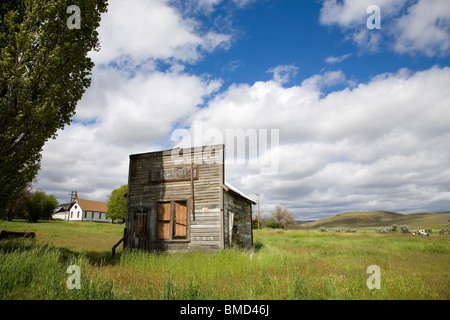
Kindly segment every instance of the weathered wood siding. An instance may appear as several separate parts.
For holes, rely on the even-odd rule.
[[[179,158],[172,156],[172,150],[132,155],[130,157],[129,175],[127,199],[127,213],[126,226],[128,235],[124,244],[128,248],[141,248],[149,250],[159,250],[172,251],[200,249],[216,249],[224,247],[223,219],[223,156],[224,145],[213,146],[189,149],[183,149],[183,157],[188,160],[179,164]],[[188,215],[186,239],[158,240],[158,203],[166,201],[186,201]],[[191,161],[194,161],[194,175],[199,178],[194,181],[194,201],[195,211],[192,207],[191,180],[177,179],[177,172],[190,172]],[[156,181],[161,177],[168,177],[168,181]],[[215,152],[210,152],[212,147]],[[150,172],[154,173],[150,178]],[[186,177],[180,175],[181,179]]]
[[[249,248],[253,245],[252,224],[252,210],[251,203],[243,199],[228,192],[224,192],[224,203],[225,229],[226,231],[225,236],[225,240],[228,245],[233,244]]]

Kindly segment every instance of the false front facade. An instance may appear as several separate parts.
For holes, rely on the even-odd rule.
[[[255,202],[224,181],[224,145],[216,145],[193,148],[177,149],[131,155],[130,160],[127,200],[126,236],[124,240],[124,247],[166,251],[214,250],[236,245],[250,248],[253,244],[252,225],[252,206]]]

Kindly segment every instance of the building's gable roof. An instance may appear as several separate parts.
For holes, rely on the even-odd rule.
[[[257,204],[257,202],[250,198],[242,192],[228,182],[224,182],[226,183],[223,186],[223,187],[226,192],[230,192],[235,195],[243,199],[248,202],[252,203],[253,204]]]
[[[107,208],[107,204],[104,202],[94,201],[81,199],[77,199],[77,200],[81,207],[84,211],[85,211],[106,212]]]
[[[77,202],[80,206],[82,210],[87,211],[102,212],[106,212],[107,208],[107,204],[104,202],[97,201],[87,200],[76,198],[74,202],[72,203],[71,208]]]

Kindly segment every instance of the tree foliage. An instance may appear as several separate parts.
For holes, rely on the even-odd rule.
[[[31,222],[36,222],[39,220],[48,220],[52,218],[52,215],[58,203],[57,199],[52,195],[48,196],[45,192],[39,191],[31,191],[31,186],[28,186],[26,189],[22,190],[17,198],[10,202],[3,212],[3,213],[0,217],[11,221],[14,219],[27,219]]]
[[[122,185],[122,186],[112,191],[110,198],[107,204],[106,216],[114,220],[125,220],[126,216],[126,208],[127,200],[126,202],[127,185]]]
[[[271,212],[271,216],[267,222],[266,221],[266,225],[267,227],[276,228],[287,229],[287,228],[295,226],[296,224],[292,211],[289,210],[278,205],[277,205],[273,211]]]
[[[273,216],[269,218],[265,224],[266,227],[269,228],[280,228],[279,224],[275,222],[275,220],[274,216]]]
[[[30,200],[33,194],[29,188],[24,188],[20,193],[17,198],[10,202],[9,204],[3,212],[3,214],[0,214],[0,218],[4,218],[11,222],[14,218],[27,219],[28,217],[28,212]]]
[[[0,176],[0,214],[9,203],[20,196],[20,192],[32,181],[40,168],[41,152],[44,144],[48,139],[56,137],[56,132],[70,122],[75,112],[76,105],[91,82],[90,77],[93,63],[86,53],[99,49],[98,34],[96,30],[100,24],[101,13],[106,12],[107,0],[77,0],[76,5],[80,8],[81,16],[80,29],[68,29],[67,22],[71,15],[67,13],[68,7],[74,3],[70,0],[2,0],[0,4]]]
[[[41,220],[47,220],[51,219],[53,213],[58,203],[57,199],[53,195],[47,196],[44,192],[38,191],[32,195],[28,203],[28,220],[31,222],[36,222],[40,219]]]

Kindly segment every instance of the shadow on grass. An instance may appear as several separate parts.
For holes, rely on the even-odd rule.
[[[14,239],[0,239],[0,254],[19,253],[35,250],[58,250],[62,262],[69,262],[83,257],[87,259],[89,264],[97,267],[108,266],[114,266],[120,264],[122,254],[127,252],[129,250],[123,249],[121,245],[119,250],[113,255],[111,251],[84,251],[80,252],[66,247],[59,247],[47,244],[42,244],[37,242],[36,239],[22,238],[16,238]],[[239,246],[232,246],[232,250],[239,250],[251,252],[258,252],[264,248],[264,244],[256,240],[251,248],[246,248]],[[149,254],[167,254],[167,252],[154,251],[150,251]]]
[[[63,247],[58,247],[47,244],[40,244],[36,242],[36,239],[20,238],[15,238],[11,239],[0,239],[0,254],[22,253],[34,250],[57,250],[60,255],[61,262],[69,262],[81,257],[85,257],[92,266],[113,266],[119,264],[122,251],[117,252],[113,258],[111,251],[105,251],[101,252],[97,251],[85,251],[79,252]]]
[[[251,252],[257,252],[264,248],[264,244],[258,241],[255,241],[252,246],[252,247],[249,248],[242,245],[236,244],[231,244],[233,245],[229,248],[232,250],[239,250]]]
[[[264,244],[258,241],[255,241],[254,245],[253,243],[253,248],[255,252],[257,252],[263,249],[264,248]]]

